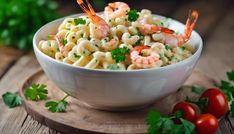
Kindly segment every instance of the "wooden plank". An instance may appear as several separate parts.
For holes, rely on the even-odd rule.
[[[233,53],[234,47],[234,32],[233,28],[234,20],[234,8],[230,9],[228,14],[217,27],[216,29],[207,41],[206,46],[203,51],[203,56],[202,54],[201,58],[198,63],[197,68],[211,77],[218,79],[218,80],[227,78],[226,77],[226,72],[232,69],[234,69],[234,51]]]
[[[203,55],[202,55],[200,60],[199,61],[196,69],[197,69],[205,73],[209,76],[217,80],[218,81],[221,79],[226,79],[226,72],[231,70],[234,69],[234,51],[233,53],[234,47],[234,19],[234,7],[233,7],[231,8],[230,8],[228,13],[220,23],[212,34],[208,39],[206,43],[206,47],[204,48]],[[234,120],[233,118],[229,118],[229,122],[231,125],[231,127],[226,128],[226,131],[230,131],[228,129],[232,128],[232,134],[233,132],[234,124]]]
[[[0,58],[1,56],[0,60],[1,58],[0,67],[0,78],[1,78],[10,66],[23,54],[22,52],[13,48],[9,47],[0,46]]]
[[[71,134],[82,133],[88,131],[92,131],[102,133],[130,133],[128,134],[137,133],[146,133],[147,127],[145,123],[146,118],[148,113],[151,109],[155,109],[159,110],[161,114],[169,114],[174,104],[179,101],[185,100],[186,96],[195,97],[199,97],[192,93],[190,88],[185,87],[178,91],[165,98],[155,102],[154,104],[141,110],[129,112],[111,112],[96,110],[84,107],[84,104],[78,101],[77,99],[70,97],[66,100],[70,103],[66,113],[52,113],[45,109],[45,101],[37,101],[39,102],[28,101],[24,96],[24,91],[27,87],[33,83],[41,83],[46,84],[49,92],[47,97],[53,100],[58,100],[64,97],[64,92],[59,89],[54,83],[48,79],[44,72],[40,71],[29,78],[25,83],[22,89],[20,89],[20,94],[24,102],[24,106],[27,112],[36,120],[44,124],[46,124],[50,127],[56,130]],[[186,85],[191,85],[198,84],[205,87],[209,87],[213,84],[213,80],[202,74],[198,72],[194,71],[192,76],[186,81]],[[35,125],[35,130],[39,127],[36,123]],[[164,106],[160,105],[164,103]]]
[[[219,129],[217,133],[215,134],[233,134],[234,132],[230,123],[228,121],[226,116],[225,118],[221,119],[221,121],[219,123]]]
[[[33,73],[40,68],[35,58],[32,53],[31,54],[23,56],[23,57],[19,59],[16,63],[2,78],[0,82],[0,95],[1,95],[7,91],[16,92],[17,92],[21,85],[24,80],[25,79]],[[23,107],[18,107],[14,109],[10,109],[4,105],[2,101],[2,97],[0,96],[0,122],[0,133],[3,134],[14,134],[19,133],[20,129],[21,129],[21,125],[23,125],[27,114],[24,109]]]
[[[188,3],[186,3],[180,7],[178,9],[173,15],[173,18],[182,22],[185,23],[187,18],[187,15],[190,9],[195,9],[199,11],[199,18],[195,29],[201,34],[203,38],[206,38],[210,32],[211,33],[214,30],[216,25],[224,15],[224,13],[228,10],[225,10],[229,7],[228,2],[229,4],[229,0],[194,0],[196,1],[191,1]]]
[[[43,134],[41,133],[46,134],[62,134],[58,132],[49,128],[46,126],[39,123],[33,119],[32,120],[31,116],[27,116],[25,121],[19,133],[22,134]]]

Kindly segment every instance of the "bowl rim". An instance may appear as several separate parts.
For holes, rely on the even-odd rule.
[[[34,53],[36,53],[36,52],[41,56],[48,60],[50,60],[53,64],[57,64],[62,66],[67,67],[74,69],[85,71],[93,72],[112,73],[127,73],[142,72],[157,71],[169,69],[180,65],[196,57],[197,55],[199,58],[203,48],[203,42],[202,38],[199,33],[194,30],[191,32],[197,36],[199,41],[198,46],[198,47],[195,53],[191,54],[193,55],[177,63],[168,65],[166,66],[155,68],[144,69],[130,70],[115,70],[97,69],[86,68],[84,67],[74,66],[70,64],[59,61],[45,54],[41,51],[39,50],[38,45],[36,42],[37,35],[47,26],[52,24],[56,22],[64,20],[65,18],[72,17],[81,16],[85,14],[83,13],[77,13],[79,14],[74,14],[59,18],[52,21],[44,25],[40,28],[37,31],[34,35],[33,39],[33,43]],[[185,26],[183,23],[174,19],[170,18],[170,21],[172,21],[184,26]],[[167,17],[156,14],[151,14],[158,17],[169,18]],[[103,12],[98,13],[99,14]]]

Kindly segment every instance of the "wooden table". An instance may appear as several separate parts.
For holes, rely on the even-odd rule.
[[[202,35],[205,44],[203,53],[196,67],[196,69],[217,80],[225,79],[225,73],[234,68],[234,3],[230,0],[208,0],[180,1],[155,1],[157,2],[140,0],[134,2],[132,1],[130,5],[138,9],[145,7],[152,10],[156,13],[168,16],[180,20],[184,22],[186,19],[188,10],[192,8],[198,9],[200,13],[200,16],[196,30]],[[0,96],[7,91],[17,92],[25,79],[32,74],[37,71],[40,67],[33,53],[34,52],[24,53],[12,48],[0,47]],[[16,134],[20,133],[33,134],[39,134],[43,133],[48,134],[58,134],[58,132],[43,125],[32,119],[25,111],[23,107],[18,107],[13,109],[9,109],[4,105],[1,96],[0,99],[0,134]],[[231,119],[228,115],[220,121],[219,131],[216,134],[234,134],[234,119]],[[65,11],[70,7],[70,3],[64,5],[61,10]],[[72,9],[71,11],[76,11],[76,9]]]

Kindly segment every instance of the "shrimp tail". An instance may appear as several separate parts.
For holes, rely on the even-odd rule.
[[[195,10],[190,10],[189,15],[187,20],[185,29],[184,34],[184,38],[186,42],[190,37],[197,21],[198,17],[199,16],[197,11]]]
[[[153,26],[151,30],[154,32],[158,32],[158,31],[169,34],[174,34],[174,30],[172,30],[168,28],[155,26],[154,27]]]
[[[86,0],[86,1],[88,5],[87,7],[84,2],[82,1],[84,0],[77,0],[77,2],[83,11],[91,18],[93,18],[91,17],[96,15],[96,14],[94,10],[89,1],[90,0]]]

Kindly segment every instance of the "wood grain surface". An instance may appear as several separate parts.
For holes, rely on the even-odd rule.
[[[234,45],[234,0],[196,0],[170,2],[169,0],[149,1],[149,5],[147,0],[140,0],[138,1],[131,1],[132,5],[139,9],[144,8],[152,9],[154,13],[166,15],[175,19],[178,19],[184,22],[187,16],[187,11],[191,8],[198,9],[200,13],[200,17],[198,21],[198,26],[195,28],[203,35],[204,43],[204,48],[203,53],[195,69],[218,81],[221,79],[225,79],[225,73],[234,68],[234,51],[233,53]],[[25,111],[23,107],[18,107],[14,109],[8,109],[3,103],[1,95],[7,91],[17,92],[27,77],[33,74],[40,68],[35,57],[32,53],[26,55],[21,52],[11,48],[0,47],[0,123],[0,134],[50,134],[59,134],[61,133],[37,122]],[[222,118],[219,124],[220,126],[217,134],[234,134],[234,119],[227,116]],[[77,6],[71,5],[74,3],[64,0],[60,7],[61,14],[65,15],[70,14],[78,13]]]
[[[145,120],[149,111],[155,109],[161,113],[165,115],[169,114],[175,102],[184,100],[186,96],[195,97],[197,96],[191,92],[189,85],[200,85],[206,87],[212,87],[214,82],[213,80],[200,73],[196,71],[192,74],[185,84],[188,85],[183,87],[178,91],[169,96],[164,98],[145,108],[139,110],[127,112],[112,112],[96,110],[91,108],[86,107],[76,99],[71,97],[67,99],[69,106],[67,112],[63,113],[53,113],[47,110],[44,105],[46,101],[40,101],[36,102],[27,100],[24,96],[24,90],[33,83],[42,83],[47,85],[48,92],[48,100],[59,100],[66,95],[52,83],[42,71],[39,71],[27,79],[20,90],[20,94],[22,97],[24,102],[24,106],[27,112],[37,121],[47,125],[51,128],[66,133],[90,132],[109,133],[126,133],[130,134],[137,133],[147,133],[147,127],[145,123]]]

